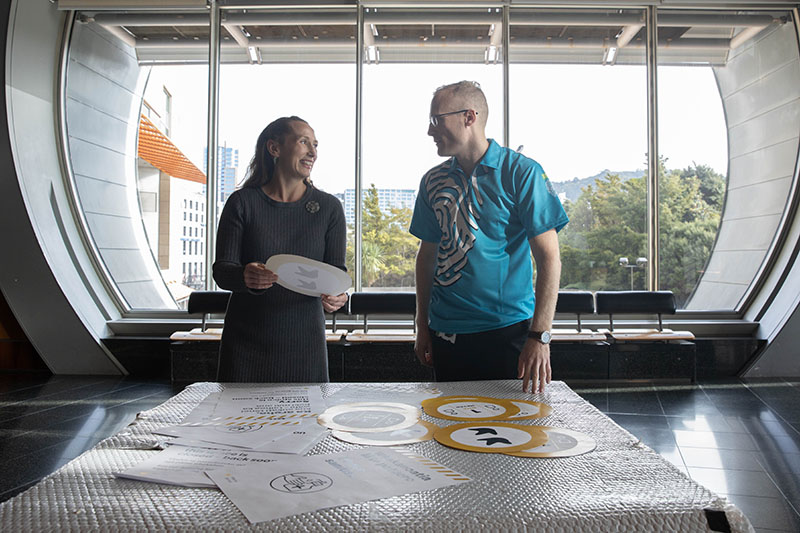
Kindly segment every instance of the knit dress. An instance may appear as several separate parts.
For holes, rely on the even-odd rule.
[[[233,193],[226,202],[219,220],[213,276],[220,288],[232,291],[226,314],[220,349],[219,382],[329,382],[324,313],[320,297],[311,297],[291,291],[277,284],[265,290],[252,290],[245,286],[243,276],[244,266],[251,262],[264,262],[275,254],[293,254],[324,262],[345,270],[346,224],[341,202],[335,197],[309,186],[301,200],[294,202],[278,202],[266,195],[261,188],[244,188]]]

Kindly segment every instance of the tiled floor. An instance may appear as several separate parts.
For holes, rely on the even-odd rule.
[[[698,482],[737,505],[748,517],[758,532],[784,531],[800,532],[800,380],[779,380],[732,380],[721,382],[707,382],[696,385],[665,385],[633,384],[600,386],[572,384],[572,388],[622,426]]]
[[[759,532],[800,530],[800,380],[732,380],[724,382],[707,382],[697,385],[604,384],[600,385],[571,384],[572,388],[610,417],[701,484],[726,497],[742,509]],[[176,393],[169,383],[108,377],[0,374],[0,502],[10,498],[128,424],[139,411],[158,405]]]
[[[114,434],[131,422],[139,411],[151,408],[165,401],[174,394],[169,382],[144,382],[131,379],[90,376],[60,376],[17,374],[0,374],[0,502],[21,492],[107,437]]]

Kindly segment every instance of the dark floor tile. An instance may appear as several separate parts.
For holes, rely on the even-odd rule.
[[[19,435],[10,435],[5,431],[0,431],[0,457],[5,461],[16,459],[42,449],[46,449],[72,439],[75,435],[71,432],[67,431],[51,431],[45,429],[37,431],[29,432]]]
[[[749,451],[757,451],[758,448],[751,435],[739,433],[723,433],[700,431],[691,431],[673,430],[674,437],[680,447],[687,447],[734,450]]]
[[[643,414],[664,415],[657,394],[653,391],[649,392],[643,391],[632,391],[628,392],[620,391],[613,392],[609,391],[608,396],[608,413],[631,414]]]
[[[800,474],[800,454],[788,454],[768,452],[760,450],[756,454],[756,458],[766,471],[771,472],[783,472]]]
[[[783,494],[786,499],[793,505],[795,509],[800,509],[800,474],[788,472],[779,472],[769,472],[768,475]]]
[[[738,432],[744,432],[752,434],[772,434],[778,436],[786,436],[791,437],[800,436],[800,432],[793,425],[781,420],[761,417],[733,416],[725,416],[725,421]]]
[[[748,383],[749,390],[784,419],[791,422],[800,422],[800,388],[784,383],[766,382],[768,383]]]
[[[678,448],[672,431],[668,429],[645,428],[640,427],[628,429],[630,432],[645,444],[657,451],[664,449]]]
[[[618,424],[632,432],[632,428],[653,429],[662,429],[666,430],[670,429],[669,424],[666,417],[658,415],[625,414],[615,413],[610,413],[608,416]]]
[[[34,480],[3,492],[0,492],[0,503],[10,499],[18,495],[37,484],[39,480]]]
[[[19,390],[28,390],[42,385],[52,380],[58,380],[60,376],[44,373],[0,373],[0,402],[6,394]]]
[[[123,380],[121,377],[109,379],[108,377],[96,376],[61,376],[55,377],[40,385],[28,388],[14,390],[0,396],[0,407],[2,407],[23,401],[27,402],[33,399],[39,399],[46,400],[55,397],[62,397],[69,396],[71,391],[74,395],[84,395],[83,391],[80,390],[93,385],[105,385]]]
[[[742,511],[756,530],[793,532],[800,531],[800,517],[785,499],[731,494],[719,494],[725,497]]]
[[[123,381],[114,380],[106,382],[94,383],[76,389],[64,390],[52,395],[34,397],[22,402],[17,402],[0,408],[0,421],[5,421],[36,413],[47,412],[59,418],[67,418],[69,413],[73,416],[80,416],[82,410],[86,410],[86,405],[91,404],[93,400],[113,402],[114,394],[121,394],[124,389],[133,387]],[[54,413],[55,409],[60,411]]]
[[[761,451],[766,452],[785,454],[796,454],[800,453],[800,436],[790,435],[791,436],[766,434],[752,434],[751,437]]]
[[[768,475],[764,472],[741,470],[728,470],[708,468],[688,467],[689,473],[693,480],[718,494],[730,494],[776,498],[783,498],[783,494]]]
[[[24,455],[23,457],[0,462],[0,473],[2,473],[2,484],[0,484],[0,491],[4,492],[40,479],[56,470],[83,452],[71,439],[46,448]]]
[[[711,417],[720,416],[719,412],[702,389],[698,388],[687,388],[683,389],[658,390],[658,397],[664,413],[668,416],[685,416],[689,417],[706,416]]]
[[[728,421],[728,417],[699,415],[689,416],[667,416],[666,419],[671,429],[687,431],[706,431],[719,432],[742,433],[748,432],[739,424]]]
[[[590,393],[581,393],[580,396],[589,403],[596,407],[599,410],[604,413],[608,412],[608,397],[607,393],[603,392],[592,392]]]
[[[758,460],[756,452],[707,448],[698,448],[686,446],[681,446],[680,449],[685,464],[689,467],[695,467],[738,470],[765,471],[764,467]]]

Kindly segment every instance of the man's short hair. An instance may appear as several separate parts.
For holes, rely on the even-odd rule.
[[[457,101],[465,107],[477,111],[479,122],[485,125],[488,118],[488,104],[485,95],[477,81],[464,81],[458,82],[441,86],[434,93],[434,98],[443,93]]]

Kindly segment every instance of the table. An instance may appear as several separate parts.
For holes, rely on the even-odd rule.
[[[733,532],[753,531],[742,511],[695,482],[560,382],[553,382],[544,394],[522,395],[518,380],[415,384],[372,384],[391,402],[393,391],[416,386],[439,388],[446,395],[454,394],[533,399],[553,406],[553,413],[545,418],[520,423],[563,427],[587,433],[598,442],[595,451],[572,458],[539,459],[453,450],[433,441],[410,445],[412,450],[472,478],[471,482],[435,490],[318,511],[251,525],[231,502],[218,490],[178,487],[113,478],[112,472],[132,466],[151,456],[157,441],[152,429],[181,421],[208,393],[241,384],[196,383],[158,407],[141,413],[129,427],[105,440],[25,492],[0,505],[0,531],[91,530],[140,531],[336,531],[345,529],[363,531],[472,531],[521,530],[553,532],[662,531],[713,531],[708,523],[728,522]],[[309,452],[321,455],[360,447],[328,436]],[[349,384],[332,383],[321,386],[325,397]],[[427,420],[442,426],[456,423],[423,415]]]

